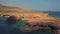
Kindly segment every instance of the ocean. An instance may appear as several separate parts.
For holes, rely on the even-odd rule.
[[[60,18],[60,11],[46,11],[43,13],[49,13],[49,15],[56,18]]]

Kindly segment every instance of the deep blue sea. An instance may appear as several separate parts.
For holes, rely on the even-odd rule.
[[[43,13],[50,13],[48,14],[56,18],[60,18],[60,11],[47,11]]]

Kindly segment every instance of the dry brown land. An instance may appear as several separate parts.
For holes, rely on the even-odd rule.
[[[0,16],[3,16],[4,15],[16,16],[17,18],[22,18],[22,20],[28,20],[28,23],[30,23],[30,24],[36,24],[36,23],[48,23],[51,22],[57,25],[57,27],[60,27],[60,18],[55,18],[49,15],[48,15],[48,13],[38,12],[37,11],[36,12],[30,11],[30,10],[26,10],[21,8],[16,8],[16,7],[0,7]],[[23,17],[23,18],[22,18]]]

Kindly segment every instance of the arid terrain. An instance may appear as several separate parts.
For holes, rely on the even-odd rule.
[[[49,13],[37,12],[38,11],[33,12],[35,11],[26,10],[21,8],[15,7],[11,7],[0,5],[0,16],[7,15],[12,16],[16,16],[18,18],[22,17],[23,20],[29,20],[29,22],[33,22],[37,21],[35,22],[41,21],[46,22],[55,21],[59,22],[60,20],[60,18],[56,18],[49,15]]]
[[[33,24],[39,23],[37,24],[44,23],[53,23],[57,25],[57,27],[60,27],[60,18],[56,18],[51,16],[47,13],[40,12],[34,11],[36,12],[33,11],[20,8],[15,7],[11,7],[0,5],[0,16],[7,15],[12,16],[16,16],[18,18],[22,18],[22,20],[28,20],[28,23]]]

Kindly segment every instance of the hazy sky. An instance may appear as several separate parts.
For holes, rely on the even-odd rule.
[[[9,6],[15,6],[27,9],[31,10],[35,10],[46,11],[60,11],[60,0],[0,0],[0,4],[1,4]]]

